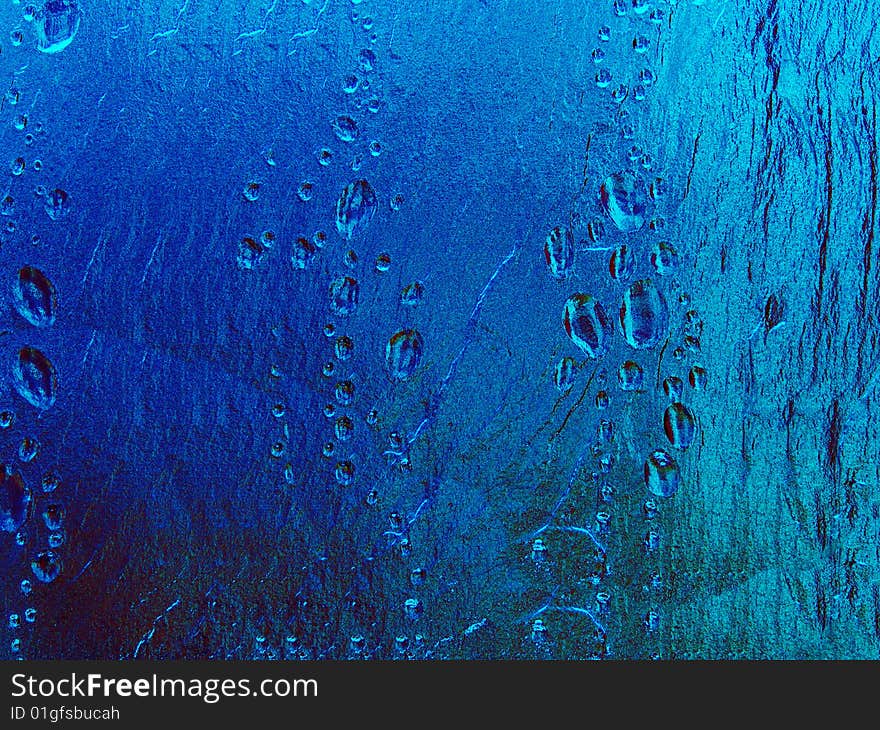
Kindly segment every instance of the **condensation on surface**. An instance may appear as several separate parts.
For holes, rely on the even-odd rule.
[[[0,7],[2,179],[0,193],[0,370],[0,556],[4,618],[0,657],[55,658],[877,658],[880,642],[878,436],[874,411],[880,377],[876,227],[878,38],[870,4],[735,0],[533,4],[471,0],[417,6],[380,0],[238,3],[147,2],[134,14],[123,5],[51,1]]]

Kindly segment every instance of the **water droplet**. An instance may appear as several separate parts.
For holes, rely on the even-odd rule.
[[[291,259],[291,264],[294,269],[299,270],[305,269],[317,253],[317,248],[313,242],[304,237],[300,236],[294,241]]]
[[[343,257],[343,264],[351,269],[355,269],[358,262],[358,257],[356,253],[353,249],[348,249],[345,253]]]
[[[603,410],[607,409],[610,405],[610,398],[607,392],[603,390],[597,392],[595,399],[595,404],[598,409]]]
[[[400,296],[400,303],[409,306],[414,306],[421,302],[425,293],[425,285],[420,281],[414,281],[402,288]]]
[[[407,619],[415,621],[419,619],[424,613],[424,608],[422,602],[416,598],[409,598],[404,603],[404,613]]]
[[[618,229],[624,232],[633,232],[641,229],[644,225],[646,217],[650,214],[649,208],[651,201],[643,179],[633,171],[629,170],[613,174],[604,180],[600,188],[600,204],[604,212],[612,221]]]
[[[610,84],[612,80],[612,76],[610,71],[606,68],[601,68],[596,74],[595,78],[595,82],[598,88],[607,88]]]
[[[679,258],[676,250],[669,242],[661,241],[654,244],[650,258],[653,267],[659,275],[667,275],[672,273],[678,268]]]
[[[341,441],[347,441],[353,435],[354,427],[353,421],[347,416],[341,416],[336,419],[334,426],[334,432],[337,439]]]
[[[352,483],[354,474],[354,465],[349,461],[341,461],[336,464],[334,471],[334,475],[336,482],[342,486],[348,486]]]
[[[390,268],[391,264],[391,256],[387,253],[381,253],[377,256],[375,264],[375,268],[378,273],[383,273],[387,272]]]
[[[629,94],[629,90],[627,86],[623,84],[620,84],[612,90],[611,95],[612,99],[615,103],[620,104],[625,101]]]
[[[618,380],[621,390],[626,391],[637,391],[642,388],[644,377],[643,369],[634,361],[628,360],[621,365],[618,371]]]
[[[20,176],[24,171],[26,167],[26,163],[23,157],[18,157],[12,161],[11,166],[11,172],[13,176]]]
[[[41,410],[46,410],[54,404],[57,392],[57,375],[54,367],[47,357],[40,351],[31,347],[25,347],[20,350],[13,366],[13,376],[15,387],[22,397],[32,405]]]
[[[323,413],[326,418],[334,418],[336,415],[337,409],[334,403],[327,403],[322,410]]]
[[[592,60],[597,64],[602,63],[606,56],[605,51],[600,48],[595,48],[591,53]]]
[[[678,465],[674,458],[662,449],[657,449],[648,456],[644,466],[644,477],[646,486],[651,493],[660,497],[669,497],[677,491],[680,485],[680,474]]]
[[[386,346],[386,364],[392,380],[403,381],[412,377],[420,366],[424,353],[424,341],[420,333],[413,329],[403,329],[392,335]]]
[[[373,488],[366,494],[365,501],[368,506],[374,506],[378,503],[379,499],[379,494],[377,490]]]
[[[379,157],[382,152],[382,146],[380,142],[374,139],[369,145],[369,151],[372,157]]]
[[[377,207],[377,198],[374,190],[366,180],[361,179],[353,182],[346,186],[340,195],[336,208],[336,225],[338,233],[346,240],[351,240],[362,233],[371,221]]]
[[[693,414],[682,402],[673,402],[664,413],[664,430],[669,441],[672,446],[681,450],[685,450],[693,443],[696,433],[696,422]]]
[[[555,280],[560,281],[568,277],[573,266],[575,253],[574,246],[574,238],[570,230],[557,226],[548,233],[544,246],[544,256],[551,275]]]
[[[279,440],[274,442],[271,446],[270,453],[273,458],[280,458],[284,454],[286,446],[283,441]]]
[[[316,153],[316,157],[320,165],[327,167],[331,164],[333,155],[332,151],[328,148],[320,148]]]
[[[314,194],[314,185],[309,181],[302,181],[298,187],[297,192],[298,198],[303,202],[307,202],[311,200]]]
[[[10,42],[13,47],[18,47],[22,44],[24,36],[21,30],[16,29],[10,32]]]
[[[397,193],[392,196],[389,203],[391,210],[395,212],[399,212],[403,206],[405,199],[401,193]]]
[[[653,347],[665,337],[668,329],[668,308],[663,294],[650,279],[636,281],[624,295],[620,310],[620,324],[627,342],[635,349],[647,349]]]
[[[358,55],[358,60],[359,66],[363,72],[367,73],[372,72],[375,68],[377,58],[375,52],[370,49],[362,49]]]
[[[47,529],[52,530],[59,530],[62,528],[65,512],[63,505],[56,502],[50,502],[45,505],[42,516]]]
[[[53,550],[46,550],[37,554],[31,562],[32,571],[37,579],[41,582],[46,583],[51,583],[62,573],[62,564],[58,555]]]
[[[251,237],[245,235],[239,243],[236,259],[236,264],[240,270],[252,270],[262,261],[265,251],[263,245]]]
[[[332,120],[331,127],[336,137],[341,141],[346,143],[350,143],[356,140],[359,134],[359,130],[356,121],[349,116],[345,115],[341,115]]]
[[[336,384],[334,391],[334,395],[337,402],[341,405],[346,406],[352,403],[354,396],[354,385],[352,381],[346,380]]]
[[[342,335],[335,340],[334,347],[334,355],[342,362],[349,360],[353,353],[354,347],[354,343],[352,339],[346,335]]]
[[[25,621],[29,623],[35,623],[37,615],[37,611],[34,607],[30,607],[25,610],[24,615]]]
[[[679,378],[674,376],[670,376],[665,378],[662,385],[665,395],[673,402],[680,400],[683,392],[683,381]]]
[[[326,457],[330,457],[335,451],[335,444],[332,442],[326,442],[322,448],[322,454]]]
[[[633,39],[632,46],[635,52],[638,53],[643,54],[647,52],[649,45],[649,40],[646,36],[642,35],[638,35]]]
[[[15,417],[14,413],[9,410],[0,411],[0,429],[5,430],[11,427],[14,421]]]
[[[276,242],[276,234],[270,230],[266,230],[261,233],[260,238],[260,242],[263,247],[267,249],[273,248]]]
[[[609,261],[609,271],[613,279],[620,281],[631,277],[635,271],[636,265],[636,256],[626,244],[620,244],[613,252]]]
[[[626,15],[628,8],[628,4],[627,0],[614,0],[613,7],[614,12],[618,17]]]
[[[62,189],[58,188],[46,193],[44,201],[44,209],[51,219],[56,221],[64,219],[69,215],[71,208],[71,203],[69,195]]]
[[[335,365],[332,361],[328,361],[323,365],[322,370],[323,376],[330,377],[333,373],[335,369]]]
[[[352,314],[356,311],[359,300],[359,285],[357,280],[350,276],[341,276],[334,279],[331,283],[329,288],[330,304],[331,311],[338,316],[347,316]]]
[[[708,374],[705,368],[699,365],[694,365],[689,372],[689,380],[691,387],[695,390],[703,390],[706,388],[708,381]]]
[[[37,268],[30,266],[25,266],[19,271],[18,278],[13,290],[15,306],[20,315],[30,323],[38,327],[46,327],[52,325],[55,320],[57,305],[57,297],[55,288],[46,276]]]
[[[243,197],[250,202],[255,202],[259,199],[260,187],[260,183],[256,181],[249,181],[245,186],[242,192]]]
[[[353,94],[357,89],[359,85],[359,80],[357,76],[353,74],[350,74],[345,77],[343,81],[343,85],[342,89],[344,93],[349,94]]]
[[[27,579],[23,579],[20,584],[20,589],[22,594],[26,596],[30,595],[33,587],[31,581]]]
[[[418,567],[411,570],[410,575],[410,583],[415,587],[421,586],[425,583],[427,576],[427,572],[425,568],[421,567]]]
[[[576,345],[589,357],[593,359],[601,358],[607,351],[614,332],[613,324],[599,301],[587,294],[577,293],[570,296],[566,302],[564,311],[563,322],[564,329],[572,341]]]
[[[0,530],[10,533],[14,533],[20,530],[27,520],[33,509],[31,490],[25,486],[22,476],[19,472],[13,472],[10,465],[5,465],[0,468]]]
[[[554,371],[554,382],[557,388],[562,392],[566,392],[572,388],[575,379],[576,369],[576,361],[570,357],[563,357],[557,364]]]
[[[371,409],[365,416],[365,420],[368,425],[373,426],[378,422],[378,413],[375,409]]]
[[[29,436],[25,436],[19,444],[18,453],[19,460],[23,463],[29,463],[37,457],[40,449],[40,444],[38,440]]]
[[[599,28],[598,33],[598,39],[602,42],[608,42],[611,37],[611,29],[606,25],[604,25]]]
[[[37,41],[37,49],[43,53],[52,54],[62,51],[72,42],[78,30],[82,14],[78,7],[76,0],[47,0],[41,9],[34,15],[33,26]]]

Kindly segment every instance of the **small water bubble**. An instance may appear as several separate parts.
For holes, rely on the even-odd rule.
[[[638,15],[642,15],[649,10],[649,5],[648,0],[632,0],[632,5],[634,12]]]
[[[385,273],[390,269],[391,263],[391,258],[389,254],[383,252],[378,255],[376,259],[375,266],[376,271],[380,273]]]
[[[239,243],[236,259],[236,264],[239,269],[246,270],[254,269],[262,260],[264,255],[264,247],[252,237],[244,236]]]
[[[343,442],[348,440],[352,437],[354,430],[354,424],[350,417],[343,415],[336,419],[334,426],[334,431],[336,438]]]
[[[31,581],[27,579],[23,579],[20,583],[20,590],[23,595],[27,596],[31,594],[33,587]]]
[[[653,520],[659,515],[659,508],[655,500],[649,498],[644,501],[643,508],[643,513],[646,520]]]
[[[390,200],[390,207],[392,211],[396,212],[400,211],[403,206],[404,202],[404,197],[401,193],[393,194]]]
[[[636,101],[642,101],[646,98],[647,94],[646,88],[640,84],[633,87],[633,96]]]
[[[352,403],[354,396],[354,385],[352,381],[346,380],[337,383],[334,389],[334,395],[337,402],[341,405],[346,406]]]
[[[31,562],[32,571],[37,579],[41,582],[46,583],[51,583],[62,573],[62,564],[58,555],[51,550],[46,550],[37,554]]]
[[[352,249],[348,249],[343,256],[343,264],[351,269],[355,269],[357,265],[359,259],[357,253]]]
[[[29,133],[27,134],[26,134],[24,139],[26,146],[30,146],[34,143],[35,139],[34,135],[33,135]]]
[[[50,533],[48,537],[48,546],[53,549],[61,547],[64,543],[65,539],[63,532],[58,531]]]
[[[597,409],[603,410],[607,409],[610,405],[610,398],[607,392],[603,390],[597,392],[595,399],[595,402]]]
[[[14,413],[9,410],[2,410],[0,413],[0,429],[5,430],[11,427],[14,422],[15,418]]]
[[[334,344],[334,355],[341,361],[347,361],[352,356],[354,348],[354,341],[349,337],[344,335],[337,338]]]
[[[358,126],[354,119],[347,115],[340,115],[331,122],[331,127],[335,136],[341,141],[346,143],[350,143],[356,140],[359,135],[359,131]]]
[[[336,406],[332,403],[327,403],[322,410],[323,413],[326,418],[333,418],[336,416],[337,410]]]
[[[27,541],[27,535],[22,530],[16,533],[15,540],[16,546],[22,547],[26,545]]]
[[[325,336],[329,338],[334,336],[336,333],[336,326],[331,322],[326,324],[325,324],[322,331]]]
[[[24,39],[23,32],[19,29],[15,29],[10,32],[10,42],[13,47],[19,47],[22,43]]]
[[[546,556],[547,548],[544,542],[541,538],[534,538],[531,548],[531,558],[534,562],[539,563],[543,562]]]
[[[28,114],[21,114],[16,116],[14,123],[15,129],[19,131],[23,131],[26,127],[28,122]]]
[[[699,365],[694,364],[689,373],[689,380],[691,387],[695,390],[703,390],[706,388],[708,381],[708,374],[706,369]]]
[[[269,249],[273,248],[277,240],[276,235],[272,230],[264,230],[260,235],[260,243],[264,248]]]
[[[16,629],[20,628],[21,624],[21,618],[19,614],[15,613],[10,613],[8,619],[8,627],[11,629]]]
[[[304,202],[307,202],[311,200],[314,194],[314,185],[309,181],[302,181],[298,187],[297,191],[297,195],[300,200]]]
[[[599,28],[597,33],[598,39],[602,42],[606,42],[610,41],[611,35],[611,31],[610,26],[604,25]]]
[[[380,100],[376,97],[371,97],[367,102],[366,107],[368,111],[374,114],[378,112],[381,106]]]
[[[34,460],[38,454],[40,449],[40,444],[38,440],[32,437],[25,436],[19,444],[18,453],[19,459],[24,463],[28,463]]]
[[[421,567],[418,567],[411,570],[409,578],[411,585],[415,587],[421,586],[425,583],[427,576],[427,572],[425,568]]]
[[[404,603],[404,614],[407,619],[414,621],[420,619],[424,612],[424,608],[420,600],[416,598],[409,598]]]
[[[363,18],[361,25],[364,31],[369,31],[374,27],[374,22],[373,17],[367,16]]]
[[[591,57],[594,63],[598,64],[603,62],[606,56],[605,52],[600,48],[595,48],[591,53]]]
[[[614,0],[613,7],[614,13],[619,17],[626,15],[628,10],[628,4],[627,0]]]
[[[11,172],[13,176],[19,176],[23,173],[26,168],[26,163],[23,157],[18,157],[12,161],[11,166]]]
[[[45,507],[42,514],[43,520],[48,530],[58,530],[62,528],[65,512],[64,507],[60,503],[50,502]]]
[[[322,368],[322,372],[325,377],[330,377],[334,373],[335,369],[335,362],[329,361],[324,364]]]
[[[371,426],[375,425],[378,421],[378,412],[374,409],[372,409],[366,414],[365,419],[366,423]]]
[[[358,55],[358,63],[361,70],[366,73],[372,72],[375,68],[377,57],[375,52],[371,49],[362,49]]]
[[[337,463],[334,469],[334,476],[337,483],[342,486],[348,486],[352,483],[354,474],[354,466],[352,462],[346,460]]]
[[[245,186],[242,192],[243,197],[250,202],[255,202],[259,199],[260,187],[260,183],[256,181],[249,181]]]
[[[377,490],[373,488],[366,494],[365,501],[368,506],[374,506],[378,503],[379,499],[379,494]]]
[[[354,74],[350,74],[345,77],[343,81],[343,85],[342,89],[344,93],[349,94],[354,93],[357,89],[359,85],[360,81],[358,77]]]
[[[612,78],[611,72],[605,68],[601,68],[597,73],[595,77],[595,81],[596,85],[600,88],[606,88],[610,85]]]
[[[34,161],[32,165],[32,169],[36,172],[41,172],[43,168],[43,164],[41,160],[38,159]]]
[[[655,270],[660,275],[668,275],[674,273],[678,267],[679,259],[678,252],[672,244],[666,241],[658,241],[653,245],[650,257],[651,263]]]
[[[370,154],[374,157],[379,157],[382,152],[382,146],[380,142],[374,139],[369,146],[369,150]]]
[[[314,243],[305,237],[299,236],[294,242],[291,257],[291,264],[294,269],[299,270],[305,269],[314,258],[317,252],[318,248]]]
[[[629,93],[628,87],[624,84],[620,84],[612,90],[611,95],[614,102],[621,104],[627,97]]]
[[[284,455],[285,449],[285,443],[280,440],[274,442],[271,446],[270,453],[273,458],[279,458]]]
[[[335,451],[335,445],[332,441],[328,441],[323,445],[322,450],[322,454],[326,457],[330,457]]]
[[[656,83],[656,76],[651,69],[645,68],[640,71],[639,75],[639,79],[641,83],[644,87],[648,88],[652,86]]]
[[[656,8],[651,11],[650,16],[651,23],[652,22],[659,25],[664,21],[665,17],[665,11],[661,8]]]
[[[316,153],[316,159],[318,160],[319,164],[326,167],[330,165],[332,161],[333,155],[332,151],[328,148],[320,148]]]
[[[632,44],[633,48],[636,53],[646,53],[648,49],[649,45],[649,41],[647,37],[643,35],[638,35],[633,39]]]
[[[23,16],[24,20],[29,22],[33,21],[37,13],[37,8],[33,4],[29,4],[25,6],[23,12]]]
[[[618,380],[621,391],[637,391],[642,388],[644,376],[643,368],[634,361],[628,360],[621,365],[618,372]]]

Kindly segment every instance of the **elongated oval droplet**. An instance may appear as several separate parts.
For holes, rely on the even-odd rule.
[[[614,331],[613,324],[599,301],[590,295],[577,293],[569,297],[565,305],[563,319],[563,325],[566,332],[572,341],[576,345],[589,357],[593,359],[599,359],[607,353]]]
[[[636,264],[635,256],[630,248],[625,244],[621,244],[615,249],[610,258],[609,263],[609,272],[613,279],[620,281],[628,278],[632,276],[635,270]]]
[[[25,523],[32,512],[33,506],[31,491],[25,485],[20,472],[13,472],[11,466],[6,465],[0,468],[0,531],[11,533],[17,532]]]
[[[693,413],[682,402],[673,402],[666,410],[664,414],[664,430],[671,445],[679,450],[685,450],[693,443],[696,433],[696,421]]]
[[[602,184],[600,188],[600,204],[602,209],[620,231],[627,232],[638,231],[643,227],[647,216],[651,213],[653,206],[643,179],[632,170],[611,174]]]
[[[403,381],[412,377],[420,366],[424,353],[424,340],[418,331],[411,329],[403,329],[394,334],[389,340],[386,347],[386,364],[392,379],[398,381]]]
[[[574,246],[574,238],[570,230],[557,226],[548,233],[544,247],[544,256],[551,275],[556,280],[561,281],[568,277],[574,264],[575,251]]]
[[[620,323],[626,340],[634,349],[649,349],[658,344],[667,334],[669,317],[667,304],[662,293],[650,279],[636,281],[625,293],[620,310]]]
[[[57,392],[57,375],[54,367],[48,358],[39,350],[30,347],[26,347],[21,349],[13,366],[13,380],[16,388],[22,397],[34,406],[41,410],[46,410],[54,404]]]
[[[576,370],[576,361],[570,357],[563,357],[557,364],[554,371],[554,382],[557,388],[562,392],[567,392],[572,386],[574,382]]]
[[[53,285],[43,272],[33,266],[25,266],[20,271],[13,291],[15,306],[20,315],[29,322],[38,327],[48,327],[54,323],[57,309],[57,298],[56,291]]]
[[[336,206],[336,225],[338,233],[346,240],[350,240],[362,234],[372,219],[378,204],[376,193],[367,180],[361,179],[353,182],[346,186],[341,193]]]
[[[352,314],[356,311],[359,300],[359,283],[355,278],[348,276],[340,276],[332,281],[329,288],[330,300],[330,308],[333,313],[339,316],[347,316]]]
[[[647,489],[653,494],[660,497],[671,497],[680,487],[680,473],[678,465],[675,459],[665,451],[661,449],[657,449],[650,454],[646,460],[644,467],[644,478]]]
[[[662,386],[665,394],[671,401],[677,401],[681,398],[683,391],[683,381],[679,378],[675,376],[669,376],[664,379]]]

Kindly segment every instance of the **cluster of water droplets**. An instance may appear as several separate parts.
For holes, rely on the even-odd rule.
[[[4,451],[0,465],[0,532],[21,551],[24,565],[18,579],[18,598],[8,601],[6,623],[9,655],[22,660],[25,656],[23,640],[38,619],[35,604],[40,588],[56,581],[63,571],[62,551],[66,541],[62,478],[55,470],[42,468],[40,443],[30,427],[57,402],[59,377],[50,355],[29,342],[54,326],[59,313],[58,294],[49,273],[30,263],[22,262],[13,280],[5,283],[15,321],[12,330],[1,333],[21,338],[11,362],[6,363],[16,401],[0,405],[0,431]],[[43,245],[42,226],[63,225],[72,210],[72,199],[65,189],[44,181],[48,171],[39,154],[47,134],[41,122],[33,117],[39,94],[35,93],[28,104],[27,89],[21,88],[15,73],[0,102],[1,121],[15,129],[15,149],[10,151],[0,197],[0,247],[41,254]],[[9,33],[9,42],[0,52],[18,62],[18,68],[27,68],[26,54],[35,51],[55,55],[73,42],[83,14],[74,0],[50,0],[22,6],[19,22]],[[16,580],[11,571],[7,578]]]
[[[668,241],[664,214],[669,193],[665,179],[657,175],[655,159],[637,138],[635,130],[638,110],[657,80],[655,49],[672,4],[642,0],[615,0],[612,7],[618,23],[599,27],[591,57],[596,67],[595,84],[612,99],[608,107],[617,140],[596,163],[605,171],[584,182],[584,196],[577,199],[567,225],[552,226],[543,243],[543,256],[550,278],[567,286],[580,259],[594,271],[597,256],[604,256],[615,299],[607,297],[608,285],[595,281],[594,288],[569,293],[561,314],[562,329],[580,357],[564,355],[553,370],[554,385],[565,395],[573,388],[581,371],[590,372],[587,388],[595,388],[595,436],[577,461],[567,487],[547,522],[533,534],[529,558],[540,564],[547,559],[552,535],[581,536],[593,556],[586,581],[595,590],[594,600],[584,600],[576,590],[564,601],[557,594],[531,616],[530,637],[537,646],[549,646],[548,612],[579,614],[592,622],[595,636],[589,654],[596,659],[613,653],[608,633],[613,607],[623,603],[614,600],[613,591],[625,589],[623,581],[614,582],[611,564],[625,553],[642,555],[640,567],[630,569],[644,578],[643,596],[627,596],[626,606],[644,605],[645,656],[663,656],[659,635],[664,584],[659,556],[664,538],[662,504],[683,486],[680,458],[697,439],[697,417],[687,401],[686,386],[698,392],[707,386],[707,371],[698,362],[703,323],[677,279],[681,256],[678,249],[689,243]],[[617,459],[635,449],[644,448],[641,546],[622,545],[622,524],[631,524],[630,514],[614,514],[632,501],[617,499],[621,492],[631,493]],[[619,442],[634,435],[619,433],[621,421],[641,420],[665,399],[666,405],[647,445],[628,444],[625,450]],[[569,503],[594,498],[595,516],[585,524],[571,524],[561,517]],[[573,486],[584,478],[590,487],[586,494]],[[583,504],[571,506],[571,513],[583,513]]]

